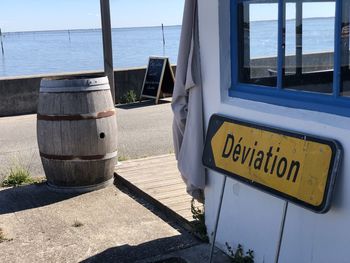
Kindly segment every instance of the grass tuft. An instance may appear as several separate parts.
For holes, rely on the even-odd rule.
[[[198,207],[199,206],[195,204],[195,199],[193,198],[191,202],[191,210],[194,221],[192,221],[193,231],[195,235],[196,235],[200,238],[205,242],[209,242],[209,237],[208,239],[207,231],[205,223],[205,213],[203,205],[202,208]]]
[[[133,103],[137,101],[137,97],[135,92],[134,90],[130,90],[121,98],[121,102],[122,104],[126,104]]]
[[[0,243],[7,241],[12,241],[12,239],[5,238],[7,237],[5,235],[2,228],[0,228]]]
[[[239,244],[235,252],[232,247],[226,242],[226,247],[230,257],[231,257],[231,262],[234,263],[254,263],[254,251],[249,249],[246,253],[245,253],[241,244]]]
[[[120,162],[128,160],[128,158],[124,156],[118,156],[118,161]]]
[[[16,187],[22,185],[32,184],[36,182],[31,176],[29,170],[24,168],[21,166],[16,166],[12,168],[11,167],[9,174],[5,179],[2,184],[3,187]]]

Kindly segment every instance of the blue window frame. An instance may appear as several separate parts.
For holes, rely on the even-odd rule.
[[[284,0],[231,0],[231,64],[232,86],[229,92],[229,96],[295,108],[299,108],[330,113],[350,117],[350,63],[349,32],[350,0],[320,0],[316,1]]]

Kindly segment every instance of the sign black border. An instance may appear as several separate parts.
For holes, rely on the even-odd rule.
[[[159,96],[160,96],[161,86],[163,80],[164,74],[165,68],[166,70],[166,65],[168,58],[166,57],[160,57],[150,56],[148,62],[148,63],[145,74],[143,83],[140,98],[140,102],[142,98],[149,98],[154,99],[156,100],[156,104],[158,104]],[[163,65],[159,81],[158,85],[157,90],[156,96],[152,96],[150,95],[144,94],[145,86],[147,82],[147,77],[149,72],[150,66],[150,64],[152,60],[163,60]]]
[[[282,199],[303,207],[317,213],[325,213],[329,211],[333,195],[336,178],[339,171],[343,152],[341,144],[335,140],[313,135],[287,130],[247,121],[235,118],[223,116],[218,114],[213,114],[210,119],[202,159],[203,165],[210,169],[224,174],[234,179]],[[240,175],[232,173],[223,169],[216,167],[211,146],[211,141],[213,137],[225,121],[227,122],[275,133],[285,135],[296,138],[320,143],[328,145],[332,150],[331,162],[327,177],[327,181],[322,202],[319,206],[315,206],[267,186],[263,185],[240,176]]]
[[[141,90],[141,92],[139,100],[140,100],[141,102],[142,98],[146,98],[155,99],[157,105],[162,94],[162,98],[164,95],[163,87],[165,84],[164,80],[165,81],[167,81],[167,77],[169,78],[173,85],[172,90],[171,97],[174,89],[175,78],[170,61],[168,57],[154,56],[150,56],[148,62]],[[152,96],[150,95],[144,94],[145,88],[146,83],[147,85],[147,78],[150,68],[150,64],[152,60],[163,60],[163,65],[158,85],[157,90],[156,96]],[[165,93],[166,95],[170,95],[170,93]]]

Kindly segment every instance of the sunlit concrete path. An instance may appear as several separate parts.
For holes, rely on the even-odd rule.
[[[209,257],[210,245],[197,239],[151,205],[129,193],[127,189],[110,186],[101,190],[79,195],[58,193],[52,192],[43,184],[16,187],[12,188],[0,188],[0,229],[1,233],[0,248],[0,262],[97,262],[110,262],[127,263],[136,262],[143,263],[168,262],[189,263],[208,262]],[[231,261],[221,252],[216,250],[214,262],[227,263]]]
[[[0,262],[133,262],[154,256],[165,254],[173,251],[197,245],[201,243],[189,234],[166,222],[151,210],[147,208],[139,201],[135,200],[113,186],[97,191],[81,195],[73,195],[49,192],[45,184],[0,189],[0,227],[2,231],[3,239],[0,243],[1,257]]]

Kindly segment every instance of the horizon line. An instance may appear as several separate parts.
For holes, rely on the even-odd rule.
[[[59,31],[63,31],[61,32],[68,31],[79,31],[90,30],[94,30],[99,31],[97,30],[102,30],[102,28],[77,28],[75,29],[56,29],[38,30],[32,30],[14,31],[2,31],[2,34],[13,33],[25,33],[42,32]],[[150,26],[137,26],[119,27],[111,27],[112,31],[114,29],[127,29],[144,28],[148,28],[163,27],[160,25],[152,25]],[[181,24],[177,25],[164,25],[164,27],[172,27],[181,26]],[[4,29],[2,28],[0,28],[0,29]]]
[[[326,19],[335,18],[334,16],[319,16],[315,17],[306,17],[302,19],[304,20],[321,19]],[[259,20],[252,20],[249,22],[265,22],[276,21],[279,19],[263,19]],[[285,20],[287,21],[296,20],[296,18],[289,18],[287,19]]]

